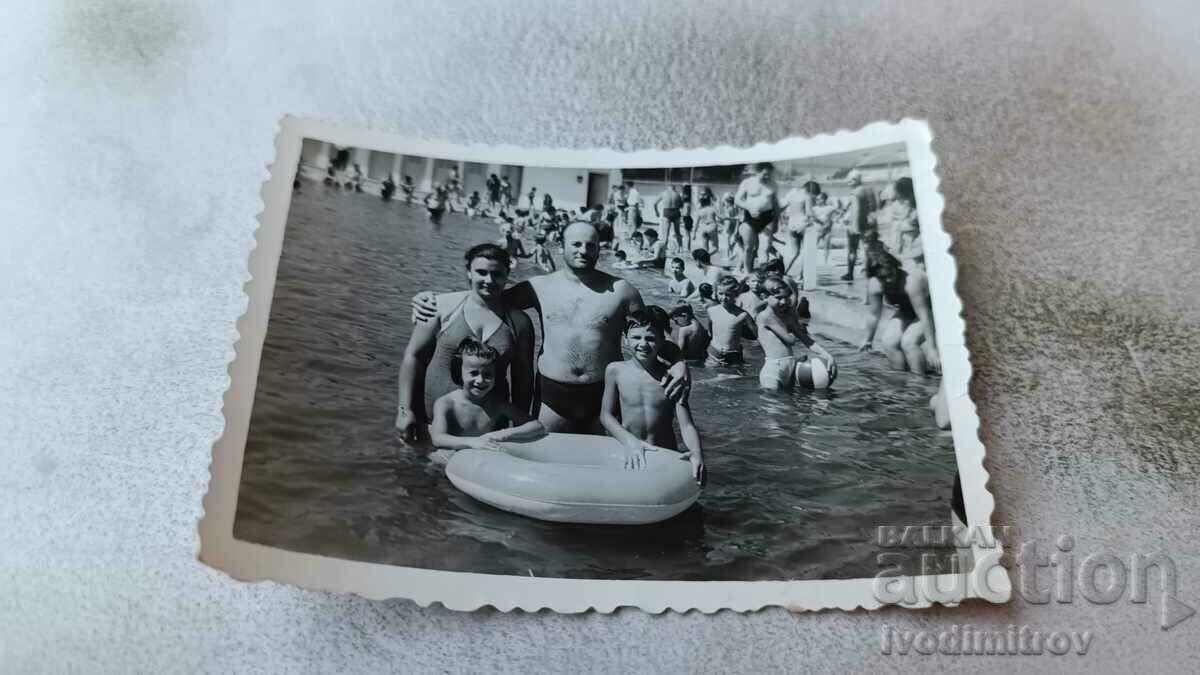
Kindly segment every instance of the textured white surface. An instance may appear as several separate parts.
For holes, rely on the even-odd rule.
[[[0,439],[0,661],[5,671],[662,671],[955,669],[1092,670],[1200,670],[1197,619],[1163,633],[1154,604],[975,606],[919,612],[650,616],[627,610],[612,616],[465,614],[235,582],[196,562],[197,526],[237,317],[246,305],[241,286],[277,120],[286,113],[435,139],[556,146],[671,147],[774,139],[914,115],[931,121],[967,320],[982,438],[988,447],[999,520],[1044,543],[1072,533],[1078,552],[1170,553],[1179,567],[1181,599],[1200,602],[1200,547],[1187,535],[1200,529],[1197,507],[1200,293],[1196,207],[1200,150],[1200,20],[1194,3],[742,3],[479,3],[438,6],[322,3],[112,2],[11,3],[0,29],[0,145],[8,155],[0,170]],[[880,628],[935,628],[948,622],[1095,631],[1088,657],[880,657]]]

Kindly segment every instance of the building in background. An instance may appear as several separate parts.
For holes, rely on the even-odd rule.
[[[355,163],[364,171],[364,191],[378,194],[382,183],[390,173],[398,183],[405,175],[412,177],[418,193],[427,193],[434,183],[445,183],[453,167],[457,167],[462,178],[464,195],[477,191],[486,199],[486,179],[491,174],[508,177],[520,208],[529,208],[528,191],[537,188],[534,207],[540,208],[542,196],[550,193],[557,208],[577,209],[581,205],[605,204],[610,187],[624,181],[632,181],[645,200],[645,219],[656,223],[653,204],[668,184],[692,185],[694,198],[707,186],[718,196],[735,191],[743,175],[744,165],[601,170],[553,167],[524,167],[448,160],[339,146],[313,139],[304,139],[300,170],[305,179],[322,180],[331,164],[352,176]],[[778,180],[784,187],[814,179],[833,200],[850,195],[847,177],[851,170],[857,170],[866,185],[881,191],[898,178],[911,175],[904,144],[894,144],[868,150],[815,158],[775,162]]]

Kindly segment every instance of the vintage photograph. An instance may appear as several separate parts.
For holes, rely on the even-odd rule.
[[[228,431],[218,446],[237,445],[228,514],[231,541],[324,561],[527,579],[683,582],[780,582],[872,579],[881,573],[881,525],[963,533],[972,499],[991,507],[980,475],[961,482],[953,427],[963,415],[975,446],[973,406],[953,413],[942,384],[954,371],[965,396],[966,366],[957,307],[940,309],[958,322],[954,357],[941,354],[934,296],[953,293],[951,258],[948,276],[927,263],[925,230],[941,233],[939,209],[921,208],[923,194],[937,194],[931,159],[915,171],[910,127],[895,126],[810,144],[813,154],[787,154],[786,143],[764,151],[669,153],[480,153],[365,134],[323,133],[316,123],[284,125],[255,257],[251,307],[261,331],[244,331],[226,411],[233,429],[230,399],[244,401],[241,444]],[[958,549],[952,540],[929,541],[902,574],[947,573]],[[205,540],[205,557],[222,568],[237,567],[228,550],[213,556]],[[261,567],[241,575],[290,580]]]

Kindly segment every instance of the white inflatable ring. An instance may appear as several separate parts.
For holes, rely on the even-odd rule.
[[[679,514],[692,505],[699,496],[699,487],[692,476],[690,462],[681,460],[679,453],[665,449],[646,453],[646,466],[635,471],[623,468],[624,454],[621,444],[611,437],[553,433],[536,442],[504,444],[505,451],[482,449],[459,450],[447,463],[446,474],[455,487],[478,500],[500,509],[537,519],[558,522],[631,525],[660,522]]]

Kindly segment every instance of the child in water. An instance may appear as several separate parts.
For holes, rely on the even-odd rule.
[[[673,405],[667,398],[662,384],[667,374],[667,365],[658,358],[661,347],[665,341],[663,327],[649,307],[630,312],[624,332],[626,345],[633,353],[634,359],[616,361],[607,365],[600,420],[605,430],[625,447],[625,469],[642,469],[645,465],[645,453],[663,448],[677,450],[673,423],[677,417],[686,450],[679,458],[691,462],[693,478],[702,486],[706,478],[699,432],[695,426],[686,397]]]
[[[638,263],[640,267],[649,267],[657,269],[664,269],[666,261],[666,240],[660,240],[657,230],[647,229],[644,235],[646,246],[646,250]]]
[[[637,264],[629,261],[627,253],[622,250],[617,250],[614,254],[617,261],[613,266],[616,269],[633,269],[637,267]]]
[[[689,360],[704,359],[711,336],[703,324],[695,317],[693,309],[689,304],[681,304],[673,309],[669,315],[676,326],[675,341],[680,347],[683,358]]]
[[[531,441],[546,436],[546,431],[541,423],[503,398],[490,395],[495,385],[495,363],[500,356],[496,350],[472,337],[467,337],[460,344],[451,361],[451,379],[461,388],[439,397],[433,405],[430,438],[435,447],[454,450],[470,448],[487,448],[500,449],[498,443]]]
[[[556,265],[552,256],[546,248],[546,238],[540,234],[534,237],[535,248],[532,254],[536,265],[545,273],[550,273],[556,271]]]
[[[691,298],[703,304],[705,310],[715,305],[719,304],[715,297],[715,293],[713,285],[704,281],[697,288],[696,294]]]
[[[833,356],[810,337],[807,331],[807,324],[810,317],[807,302],[802,301],[799,311],[792,312],[792,287],[777,277],[771,276],[764,283],[768,305],[757,315],[758,337],[766,358],[760,373],[760,385],[767,389],[790,389],[797,381],[796,373],[799,363],[791,349],[798,341],[826,360],[831,379],[836,377],[836,364]]]
[[[412,177],[406,174],[403,179],[400,187],[405,196],[405,204],[410,205],[412,204],[415,188]]]
[[[524,251],[522,240],[515,234],[513,225],[506,222],[500,226],[501,236],[498,244],[508,252],[511,260],[511,266],[515,271],[517,264],[517,258],[527,258],[532,257]]]
[[[717,299],[719,303],[708,308],[711,327],[712,339],[707,351],[706,366],[711,367],[734,366],[744,363],[741,342],[743,337],[750,339],[756,339],[754,317],[737,305],[737,296],[740,284],[734,277],[723,277],[717,289]]]
[[[686,298],[692,295],[695,290],[693,282],[685,274],[685,265],[682,258],[674,257],[671,262],[668,277],[670,280],[668,284],[668,291],[682,298]]]

